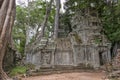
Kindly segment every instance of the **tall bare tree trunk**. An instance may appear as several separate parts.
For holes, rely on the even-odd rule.
[[[0,34],[1,34],[3,26],[7,12],[9,0],[1,0],[4,1],[1,5],[0,10]]]
[[[11,37],[11,33],[14,20],[15,15],[14,17],[15,13],[14,15],[15,9],[15,0],[3,0],[3,3],[1,4],[0,11],[0,78],[3,80],[7,80],[9,78],[5,72],[4,73],[3,66],[3,60],[6,50],[8,44]]]
[[[50,0],[50,3],[47,3],[46,10],[46,14],[44,18],[44,20],[40,27],[41,27],[41,31],[38,35],[40,36],[38,37],[43,37],[44,35],[45,27],[47,23],[48,19],[49,18],[52,6],[52,4],[53,0]]]
[[[56,11],[55,20],[54,33],[54,38],[58,38],[58,32],[59,24],[59,20],[60,8],[61,5],[59,4],[61,4],[60,1],[61,0],[56,0]]]

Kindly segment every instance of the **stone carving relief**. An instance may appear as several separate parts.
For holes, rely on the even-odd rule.
[[[51,64],[51,52],[50,52],[46,51],[48,52],[43,52],[42,55],[42,65],[46,66]]]

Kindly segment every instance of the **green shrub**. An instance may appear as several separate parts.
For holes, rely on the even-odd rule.
[[[23,74],[26,73],[27,68],[24,66],[17,66],[13,68],[10,73],[10,76],[14,76],[19,74]]]

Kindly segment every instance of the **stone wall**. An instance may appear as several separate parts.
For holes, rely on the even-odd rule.
[[[101,46],[103,47],[96,45],[84,45],[82,44],[79,45],[73,44],[78,42],[71,41],[71,37],[67,37],[69,38],[60,38],[56,40],[52,43],[52,46],[49,45],[51,44],[48,44],[49,47],[46,47],[46,48],[42,50],[43,49],[40,49],[36,52],[32,52],[32,51],[28,53],[27,54],[27,63],[31,63],[35,65],[36,65],[37,68],[57,68],[59,66],[63,67],[67,66],[72,67],[83,67],[81,68],[86,67],[97,68],[101,66],[101,65],[105,63],[105,61],[110,61],[111,59],[109,51],[109,48],[106,46]],[[52,48],[52,47],[53,46],[55,47]],[[40,46],[39,48],[41,48]]]
[[[83,63],[91,65],[94,67],[100,67],[100,65],[102,65],[107,62],[111,61],[111,56],[110,51],[111,45],[103,33],[101,33],[102,29],[101,22],[99,18],[98,17],[96,12],[93,14],[96,14],[96,16],[92,16],[88,13],[87,15],[81,16],[80,17],[80,12],[78,11],[73,18],[71,22],[72,24],[73,33],[72,31],[69,36],[71,37],[72,47],[73,45],[73,51],[75,55],[76,53],[76,57],[75,58],[78,65],[79,62],[79,64]],[[79,59],[76,58],[80,55]]]
[[[53,68],[57,68],[57,66],[63,67],[66,66],[81,67],[85,67],[89,68],[90,67],[95,68],[99,68],[99,67],[107,62],[111,61],[111,56],[110,51],[111,45],[103,33],[101,33],[102,28],[99,18],[96,16],[94,16],[94,17],[90,15],[82,16],[81,17],[79,13],[76,13],[71,22],[73,31],[68,35],[68,37],[63,38],[59,38],[55,40],[53,39],[47,39],[43,38],[37,42],[33,45],[29,45],[31,48],[28,49],[26,53],[27,57],[27,63],[29,62],[35,65],[40,68],[50,67]]]
[[[73,65],[74,64],[73,59],[73,53],[71,43],[69,38],[59,38],[56,40],[56,44],[55,57],[55,65],[64,65],[62,66],[67,65]]]
[[[120,70],[120,49],[118,49],[117,52],[118,53],[115,57],[112,64],[113,64],[113,68],[119,70]]]
[[[49,39],[49,40],[45,38],[43,38],[37,43],[36,41],[33,46],[33,43],[32,46],[30,45],[27,46],[26,55],[26,63],[31,63],[35,65],[36,65],[37,68],[44,67],[52,67],[53,63],[54,58],[53,60],[53,58],[55,50],[55,45],[52,39]]]

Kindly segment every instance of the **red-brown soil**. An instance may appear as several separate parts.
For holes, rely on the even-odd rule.
[[[57,74],[48,75],[44,75],[32,77],[30,77],[22,79],[23,80],[103,80],[104,76],[105,77],[104,73],[100,72],[75,72],[71,73],[67,73]]]

